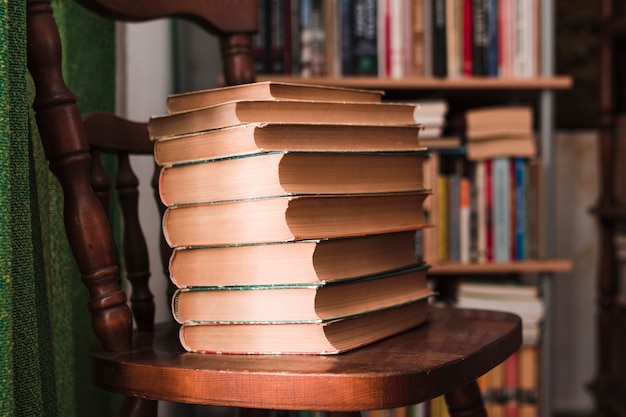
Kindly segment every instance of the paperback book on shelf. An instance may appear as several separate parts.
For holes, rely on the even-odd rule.
[[[149,129],[155,145],[155,159],[161,168],[159,193],[166,208],[163,218],[163,232],[168,244],[174,249],[170,262],[171,281],[179,288],[172,300],[172,314],[181,324],[180,339],[184,348],[193,352],[316,354],[330,354],[351,350],[428,322],[428,299],[432,294],[425,280],[429,265],[415,256],[415,232],[431,226],[424,215],[423,204],[430,195],[423,182],[423,164],[428,155],[419,143],[420,125],[415,122],[416,105],[380,102],[380,92],[267,82],[238,87],[189,93],[169,97],[169,114],[150,118]]]

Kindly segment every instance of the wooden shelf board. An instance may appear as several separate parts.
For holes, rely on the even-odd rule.
[[[372,77],[316,77],[306,78],[294,76],[260,74],[256,77],[258,81],[274,81],[298,83],[328,85],[341,87],[360,88],[368,88],[384,90],[400,89],[405,90],[503,90],[511,89],[516,90],[550,89],[567,89],[572,87],[573,83],[572,76],[560,76],[540,78],[521,79],[515,78],[491,78],[485,77],[453,78],[437,78],[411,77],[400,79],[395,79]]]
[[[464,274],[468,275],[483,274],[529,273],[557,273],[568,272],[572,270],[572,262],[567,259],[552,259],[548,260],[538,260],[503,263],[455,263],[437,264],[433,265],[429,273],[433,275],[446,274]]]

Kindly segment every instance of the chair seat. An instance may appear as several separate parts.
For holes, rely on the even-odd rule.
[[[126,353],[92,351],[92,363],[96,385],[110,391],[161,400],[199,404],[271,409],[347,411],[389,408],[419,403],[470,383],[512,354],[521,345],[521,319],[514,314],[477,310],[464,310],[432,307],[428,324],[413,330],[356,350],[338,355],[324,356],[289,355],[222,355],[189,353],[184,351],[178,341],[178,324],[171,323],[160,324],[154,334],[138,334],[134,350]]]

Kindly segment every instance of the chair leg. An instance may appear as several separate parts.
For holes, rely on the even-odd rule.
[[[480,390],[476,381],[475,381],[444,395],[446,402],[451,417],[487,417],[487,415]]]
[[[157,417],[158,407],[158,401],[143,399],[145,398],[133,397],[127,397],[119,413],[119,417]]]

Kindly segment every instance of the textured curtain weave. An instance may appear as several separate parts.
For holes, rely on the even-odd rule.
[[[26,2],[22,0],[0,0],[0,306],[0,416],[96,416],[113,415],[118,402],[91,385],[88,375],[86,347],[94,341],[86,306],[86,291],[81,282],[66,241],[62,220],[62,194],[56,180],[48,171],[30,107],[34,93],[26,70]],[[73,2],[53,0],[53,8],[62,38],[64,74],[69,87],[79,98],[82,113],[98,110],[114,110],[114,27],[112,23],[96,17]]]

